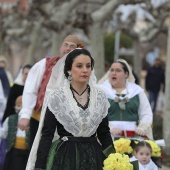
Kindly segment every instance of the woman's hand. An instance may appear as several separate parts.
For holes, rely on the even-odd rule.
[[[112,128],[110,131],[112,135],[122,135],[122,130],[117,128]]]
[[[135,133],[140,136],[145,136],[146,134],[143,130],[139,129],[137,129],[136,128]]]

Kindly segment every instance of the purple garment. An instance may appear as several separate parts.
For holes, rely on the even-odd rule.
[[[0,170],[4,169],[3,168],[4,160],[5,160],[6,150],[6,140],[4,139],[3,138],[0,142]],[[1,125],[1,119],[0,121],[0,127]]]

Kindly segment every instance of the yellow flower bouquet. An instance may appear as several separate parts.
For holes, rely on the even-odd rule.
[[[124,138],[119,138],[119,139],[114,141],[114,145],[116,152],[116,153],[125,154],[132,154],[133,150],[133,148],[131,146],[131,140]]]
[[[151,145],[152,151],[152,156],[155,157],[161,157],[161,149],[159,145],[153,141],[151,140],[144,140],[147,142]]]
[[[110,154],[104,161],[104,165],[103,170],[133,170],[133,166],[130,162],[130,160],[128,156],[128,155],[117,153],[113,154]]]
[[[133,148],[135,143],[136,144],[140,141],[135,140],[131,140],[126,138],[120,138],[116,140],[112,143],[114,143],[114,148],[115,146],[116,153],[127,154],[132,154],[133,152]],[[148,140],[150,139],[144,141],[148,142],[151,146],[152,150],[152,156],[155,157],[160,157],[161,155],[161,149],[159,145],[155,142],[152,140]]]

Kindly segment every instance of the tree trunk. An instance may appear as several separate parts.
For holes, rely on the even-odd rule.
[[[170,71],[170,22],[169,23],[168,33],[167,48],[167,54],[166,71],[166,75],[164,76],[166,76],[165,80],[166,78],[165,91],[165,105],[164,109],[163,126],[163,134],[165,142],[166,148],[165,150],[169,156],[170,154],[170,77],[169,79]],[[170,19],[169,17],[169,22],[170,20]]]
[[[136,74],[138,78],[139,82],[140,85],[141,72],[141,68],[142,62],[141,64],[142,60],[141,62],[140,49],[140,44],[138,40],[134,40],[133,44],[134,52],[133,60],[134,62],[134,67],[131,69],[134,69],[134,71]]]
[[[109,1],[99,9],[91,14],[91,17],[93,21],[89,26],[89,37],[91,41],[90,48],[91,46],[91,53],[95,61],[95,73],[98,80],[104,75],[104,69],[105,65],[104,60],[104,36],[103,25],[104,21],[108,20],[108,18],[110,15],[111,17],[114,10],[117,6],[118,4],[118,0],[111,0]]]
[[[104,75],[104,38],[103,38],[104,36],[101,24],[97,22],[97,23],[94,22],[90,27],[89,32],[91,53],[93,58],[94,58],[95,62],[94,69],[95,69],[95,73],[98,80],[99,79]]]
[[[4,50],[4,44],[1,40],[0,45],[0,55],[3,54]]]
[[[60,48],[61,44],[63,41],[65,34],[65,32],[64,31],[58,32],[60,33],[53,32],[52,39],[52,49],[51,47],[52,56],[59,56],[60,54]]]
[[[30,44],[27,51],[27,54],[25,63],[27,64],[30,63],[28,64],[33,64],[34,62],[34,56],[36,48],[37,42],[38,42],[37,40],[40,34],[41,28],[41,21],[40,21],[36,23],[35,26],[32,31],[30,37]]]
[[[53,20],[57,23],[58,27],[58,30],[55,32],[53,32],[52,41],[52,46],[51,51],[53,56],[57,56],[60,55],[60,50],[61,42],[62,44],[64,37],[65,39],[66,29],[62,29],[65,27],[65,23],[68,18],[68,16],[70,12],[79,2],[78,0],[72,0],[69,2],[65,2],[61,5],[60,10],[57,10],[53,17]]]

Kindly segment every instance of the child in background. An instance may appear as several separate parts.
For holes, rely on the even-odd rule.
[[[4,165],[3,170],[25,170],[29,153],[29,131],[24,131],[20,130],[17,126],[20,115],[18,114],[22,107],[22,96],[20,96],[16,99],[15,106],[15,110],[16,114],[14,114],[6,118],[5,122],[3,124],[2,128],[0,128],[0,139],[5,139],[6,137],[6,156]]]
[[[152,161],[151,156],[152,152],[152,148],[151,148],[150,144],[144,141],[140,141],[135,147],[134,152],[135,150],[135,156],[130,159],[131,161],[138,160],[139,166],[139,170],[158,170],[158,168],[154,162]]]

